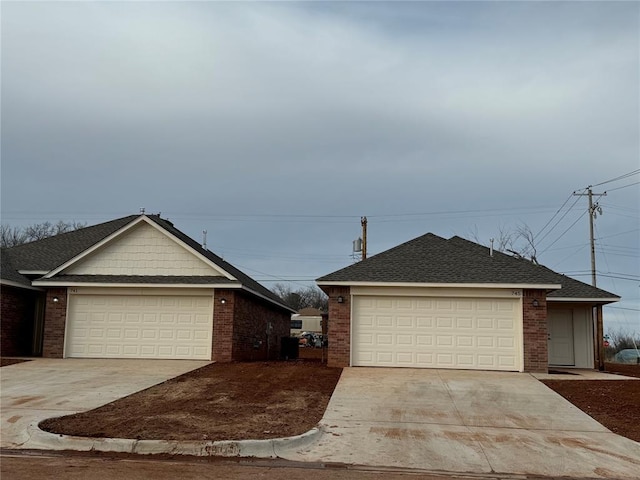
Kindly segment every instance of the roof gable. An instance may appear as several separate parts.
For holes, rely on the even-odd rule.
[[[96,248],[72,260],[70,264],[55,272],[66,275],[77,275],[182,276],[220,276],[232,278],[229,274],[188,247],[175,239],[144,216],[139,220],[105,241]]]

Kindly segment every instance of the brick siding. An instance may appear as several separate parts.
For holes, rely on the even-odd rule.
[[[272,360],[276,359],[280,356],[281,338],[290,336],[290,327],[291,313],[271,307],[267,302],[263,302],[242,292],[237,292],[236,297],[234,315],[233,346],[233,361]],[[272,329],[267,333],[269,322]]]
[[[64,338],[66,321],[67,303],[67,288],[53,288],[48,290],[46,294],[43,347],[43,357],[56,358],[62,358],[64,354]],[[58,297],[59,301],[54,303],[54,297]]]
[[[1,325],[0,334],[0,351],[3,356],[28,356],[33,354],[33,347],[32,343],[34,339],[35,312],[34,308],[38,293],[33,291],[2,285],[1,290],[0,301],[1,305],[0,310]]]
[[[548,344],[546,292],[543,290],[523,290],[523,323],[524,345],[524,372],[542,372],[546,373],[548,370]],[[537,300],[538,306],[533,306],[533,300]]]
[[[235,295],[236,291],[230,290],[216,289],[214,293],[214,300],[212,356],[212,360],[222,363],[231,362],[233,359],[233,334]],[[221,303],[224,298],[225,303]]]
[[[328,336],[329,343],[328,348],[328,367],[346,367],[350,366],[350,341],[351,306],[350,287],[325,287],[325,292],[329,297]],[[343,303],[338,303],[338,296],[343,297]]]
[[[287,311],[272,307],[269,303],[257,299],[245,293],[235,290],[220,290],[216,289],[214,297],[214,323],[212,359],[221,363],[236,361],[243,361],[276,359],[280,356],[281,338],[289,336],[291,314]],[[267,336],[267,326],[269,322],[273,325],[271,331]],[[226,302],[221,304],[223,297]]]

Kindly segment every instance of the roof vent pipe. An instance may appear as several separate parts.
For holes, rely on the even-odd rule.
[[[494,243],[494,239],[492,237],[490,240],[490,256],[493,257],[494,247],[493,248]]]
[[[205,251],[207,248],[207,230],[203,230],[203,240],[202,247]]]

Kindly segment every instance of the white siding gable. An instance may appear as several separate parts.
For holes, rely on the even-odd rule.
[[[169,237],[150,225],[142,223],[112,240],[101,248],[74,264],[64,271],[65,274],[84,275],[152,275],[175,276],[226,276],[222,270],[208,264]]]

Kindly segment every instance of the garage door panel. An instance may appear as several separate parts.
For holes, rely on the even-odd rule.
[[[175,358],[208,360],[211,356],[213,313],[213,298],[206,296],[137,296],[83,295],[70,296],[65,355],[69,357],[122,358]]]
[[[399,329],[404,328],[414,328],[414,317],[410,316],[399,316],[396,321],[396,325]]]
[[[403,366],[410,367],[520,370],[521,358],[518,328],[519,322],[519,299],[454,298],[384,297],[354,296],[353,300],[352,343],[352,365],[357,366]]]

